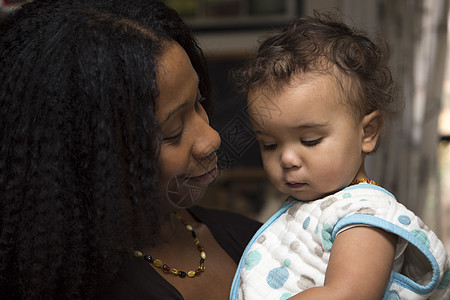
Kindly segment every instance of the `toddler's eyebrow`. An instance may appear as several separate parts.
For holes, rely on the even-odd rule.
[[[307,123],[296,126],[292,126],[293,129],[300,129],[298,130],[307,129],[313,129],[320,128],[324,127],[328,125],[328,122],[324,123]],[[259,130],[254,130],[254,134],[257,135],[268,135],[263,130],[257,129]]]
[[[264,131],[260,130],[254,130],[254,134],[257,135],[266,135],[266,133]]]
[[[297,129],[302,129],[317,128],[324,127],[328,125],[328,121],[327,123],[307,123],[296,126],[291,127]]]

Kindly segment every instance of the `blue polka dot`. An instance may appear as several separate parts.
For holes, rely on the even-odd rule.
[[[331,236],[332,228],[328,223],[324,223],[323,225],[321,235],[322,233],[322,242],[325,250],[330,251],[332,247]]]
[[[287,267],[289,267],[291,263],[290,259],[285,259],[283,262],[283,264]]]
[[[293,294],[289,293],[285,293],[281,295],[280,300],[285,300],[290,298]]]
[[[401,224],[405,225],[409,225],[411,224],[411,220],[408,216],[404,215],[400,215],[398,218],[398,220]]]
[[[256,250],[254,250],[249,252],[245,260],[245,269],[248,270],[252,269],[255,266],[261,261],[261,253]]]
[[[304,220],[303,225],[303,229],[305,229],[309,226],[310,222],[310,217],[308,217]]]
[[[446,289],[450,282],[450,270],[446,270],[443,276],[441,281],[438,286],[437,289],[443,290]]]
[[[274,289],[278,289],[282,287],[288,279],[289,277],[289,273],[286,268],[282,266],[271,270],[268,274],[266,281],[269,286]]]
[[[417,237],[427,248],[430,248],[430,241],[427,236],[426,233],[420,230],[415,229],[415,230],[410,231],[410,233]]]
[[[350,198],[351,197],[351,193],[344,193],[343,196],[343,198]]]

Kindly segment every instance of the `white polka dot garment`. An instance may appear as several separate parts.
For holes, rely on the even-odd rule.
[[[397,247],[395,266],[382,299],[450,299],[449,283],[450,279],[449,260],[444,246],[436,236],[419,218],[397,201],[394,196],[381,187],[363,183],[351,186],[335,194],[315,201],[307,202],[289,200],[261,227],[245,250],[233,282],[230,299],[286,299],[308,288],[323,285],[331,248],[336,235],[345,228],[356,225],[375,226],[400,236],[399,241],[407,242],[407,247]]]

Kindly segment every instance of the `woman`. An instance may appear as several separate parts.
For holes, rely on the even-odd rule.
[[[0,117],[2,130],[0,134],[0,288],[2,299],[99,299],[195,299],[227,298],[237,262],[245,246],[260,224],[233,214],[196,207],[208,184],[215,179],[217,158],[214,152],[220,144],[219,136],[209,125],[207,113],[210,88],[204,57],[188,29],[175,12],[159,2],[146,0],[134,1],[107,0],[103,1],[38,0],[25,5],[12,15],[0,28],[0,83]]]

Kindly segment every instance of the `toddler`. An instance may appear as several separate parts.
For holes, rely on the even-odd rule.
[[[450,277],[448,256],[442,243],[419,218],[397,201],[392,194],[368,178],[364,164],[366,156],[377,148],[381,129],[386,118],[403,106],[393,86],[388,63],[388,48],[378,46],[363,33],[353,29],[329,15],[317,14],[313,17],[302,17],[290,23],[285,29],[262,42],[255,56],[248,65],[237,73],[239,83],[247,94],[248,110],[261,152],[264,168],[271,183],[283,193],[289,195],[288,200],[262,227],[253,238],[245,251],[234,279],[230,299],[450,299],[449,282]]]

